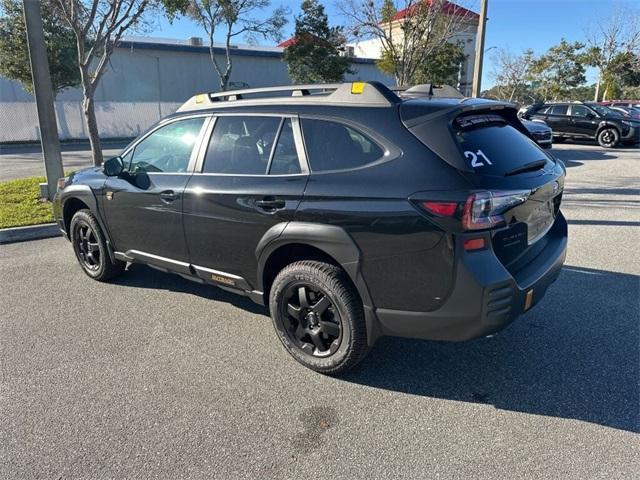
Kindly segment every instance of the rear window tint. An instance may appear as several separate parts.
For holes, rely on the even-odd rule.
[[[548,159],[547,155],[528,137],[506,122],[502,117],[495,115],[476,115],[472,116],[459,117],[454,123],[455,138],[469,166],[477,173],[501,176],[530,163]]]

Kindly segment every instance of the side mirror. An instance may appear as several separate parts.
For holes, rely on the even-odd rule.
[[[119,176],[124,170],[124,165],[121,157],[117,156],[109,159],[104,162],[103,167],[103,171],[105,175],[110,176]]]
[[[590,112],[586,114],[586,116],[588,119],[592,119],[596,118],[595,114],[594,114]]]

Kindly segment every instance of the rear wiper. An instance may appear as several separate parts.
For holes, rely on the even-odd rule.
[[[521,173],[538,170],[546,165],[547,160],[539,160],[525,164],[505,173],[505,176],[509,176],[514,175]]]

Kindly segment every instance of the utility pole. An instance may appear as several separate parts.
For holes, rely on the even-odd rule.
[[[27,31],[27,40],[32,74],[34,95],[36,102],[42,149],[46,175],[47,183],[40,186],[42,196],[52,200],[57,188],[57,180],[64,176],[61,158],[61,154],[56,122],[53,90],[50,75],[41,14],[40,9],[40,0],[23,0],[25,24]]]
[[[481,82],[483,63],[484,51],[485,35],[487,16],[488,0],[482,0],[481,3],[479,24],[478,29],[476,43],[475,59],[473,80],[472,89],[472,96],[476,97],[480,96],[481,90]]]

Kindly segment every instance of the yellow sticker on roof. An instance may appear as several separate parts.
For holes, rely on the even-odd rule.
[[[365,82],[353,82],[352,84],[351,93],[354,94],[362,94],[364,90],[365,86]]]
[[[200,95],[196,95],[195,100],[196,103],[198,104],[203,103],[205,99],[205,95],[203,94],[198,94]]]

